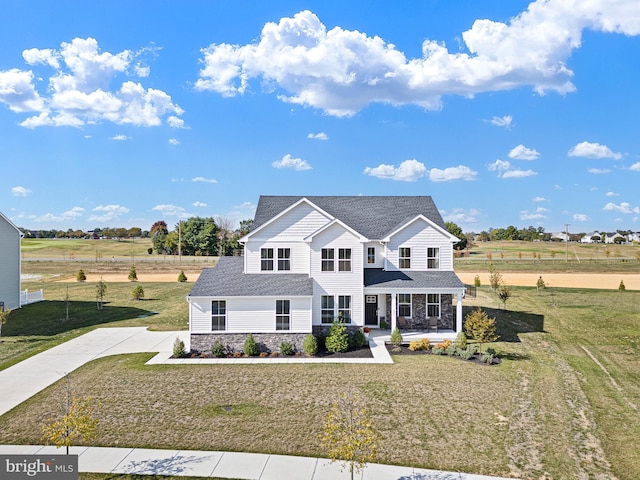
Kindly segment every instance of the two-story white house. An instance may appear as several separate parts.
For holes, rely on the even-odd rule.
[[[368,327],[377,328],[384,322],[392,329],[429,330],[450,332],[452,337],[462,328],[462,300],[465,288],[453,271],[453,245],[460,240],[449,233],[431,197],[427,196],[308,196],[261,196],[258,204],[252,229],[241,241],[245,255],[238,257],[221,257],[214,268],[204,269],[188,296],[191,349],[207,351],[217,338],[239,349],[247,334],[252,333],[256,341],[275,351],[284,339],[301,348],[305,335],[325,331],[338,318],[352,328]]]
[[[0,212],[0,308],[7,310],[15,309],[20,307],[21,245],[22,232],[9,219]]]

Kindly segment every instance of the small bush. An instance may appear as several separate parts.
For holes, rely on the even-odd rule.
[[[259,357],[264,358],[266,358],[268,355],[268,353],[266,352],[260,352]]]
[[[437,355],[442,355],[444,354],[444,350],[436,346],[431,350],[432,354]]]
[[[389,328],[389,326],[387,322],[385,321],[381,321],[380,324],[380,328],[385,330]]]
[[[281,354],[286,356],[290,356],[295,354],[295,348],[293,344],[289,342],[285,341],[280,344],[280,348],[279,349]]]
[[[142,286],[143,285],[136,285],[133,290],[132,293],[132,298],[136,300],[140,300],[144,298],[144,290]]]
[[[448,339],[444,341],[435,345],[436,347],[442,349],[440,350],[446,351],[452,344],[451,340]]]
[[[398,328],[396,328],[392,333],[390,339],[392,344],[396,346],[398,346],[402,344],[403,340],[403,338]]]
[[[303,349],[306,354],[313,356],[317,355],[318,349],[318,341],[313,334],[308,334],[305,338],[303,345]]]
[[[485,349],[485,353],[493,355],[495,357],[499,356],[498,355],[497,351],[493,348],[490,347],[490,348]]]
[[[483,363],[492,364],[493,362],[494,356],[491,354],[486,353],[482,355],[481,360]]]
[[[422,339],[414,340],[410,342],[409,346],[409,350],[414,351],[428,350],[430,347],[430,341],[427,337]]]
[[[254,339],[253,335],[249,334],[245,340],[243,347],[243,353],[247,356],[254,356],[258,355],[258,346]]]
[[[178,337],[176,337],[176,338],[173,345],[173,357],[178,358],[184,356],[185,352],[185,345],[183,341]]]
[[[318,346],[318,351],[322,351],[326,350],[326,336],[324,333],[320,332],[316,337],[317,342]]]
[[[232,356],[235,358],[241,358],[243,354],[242,352],[236,351],[238,352],[234,352]]]
[[[211,348],[211,352],[214,357],[220,358],[225,356],[226,354],[226,348],[222,341],[218,339],[213,343],[213,344]]]
[[[481,285],[481,281],[479,275],[476,275],[474,278],[474,286],[476,287],[480,287]]]
[[[342,323],[334,322],[330,328],[330,332],[325,342],[326,348],[329,352],[344,352],[348,351],[349,347],[349,336],[347,332],[346,326]]]
[[[84,269],[79,269],[79,270],[76,277],[77,282],[82,282],[86,281],[86,276],[84,271],[82,270]]]
[[[453,343],[446,348],[445,353],[450,356],[455,356],[458,349]]]
[[[187,279],[186,275],[185,275],[183,270],[181,270],[178,276],[178,282],[180,282],[182,283],[187,281]]]
[[[621,281],[618,288],[620,292],[621,291],[625,291],[626,289],[625,285],[622,279]]]
[[[470,360],[473,356],[475,353],[475,347],[471,346],[468,346],[467,349],[461,351],[459,356],[465,360]]]
[[[130,271],[128,275],[128,280],[134,282],[138,280],[135,265],[132,265],[130,269]]]
[[[351,338],[351,342],[354,348],[359,348],[364,346],[367,344],[367,340],[362,330],[358,329],[354,333]]]
[[[460,331],[457,335],[454,343],[457,348],[461,349],[465,349],[467,346],[467,337],[464,331]]]
[[[271,352],[269,356],[272,357],[277,357],[279,356],[278,352],[277,352],[273,351],[275,352]]]

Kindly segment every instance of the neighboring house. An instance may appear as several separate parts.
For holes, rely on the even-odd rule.
[[[605,235],[604,241],[606,244],[623,243],[627,241],[626,237],[617,232],[614,233]],[[618,238],[622,239],[617,242],[616,241],[617,237]]]
[[[449,233],[431,197],[387,196],[330,197],[262,196],[258,204],[252,229],[240,242],[245,249],[242,257],[221,257],[214,268],[204,269],[189,295],[189,323],[192,350],[207,351],[217,338],[240,349],[247,334],[252,333],[258,342],[274,351],[285,338],[300,348],[307,333],[326,333],[334,320],[341,319],[352,329],[366,326],[377,329],[383,321],[393,328],[424,330],[430,328],[449,333],[452,339],[461,328],[464,286],[453,270],[453,245],[460,240]]]
[[[566,232],[553,232],[550,237],[552,241],[562,241],[566,242],[569,237]]]
[[[587,233],[580,239],[580,243],[590,244],[593,243],[597,243],[601,242],[602,237],[600,233],[598,231],[594,231],[594,232]]]
[[[20,290],[21,258],[20,245],[22,234],[20,230],[5,216],[0,211],[0,305],[1,303],[6,311],[20,307]]]
[[[640,242],[640,232],[632,232],[627,235],[627,240],[630,242]]]

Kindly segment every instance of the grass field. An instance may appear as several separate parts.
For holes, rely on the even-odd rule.
[[[377,461],[456,471],[515,476],[527,479],[554,478],[640,478],[640,422],[637,409],[640,404],[640,292],[558,289],[538,295],[533,288],[516,288],[504,311],[498,309],[494,296],[483,286],[475,299],[464,300],[466,310],[480,304],[497,318],[502,340],[494,345],[505,355],[502,365],[492,367],[480,366],[455,359],[431,356],[399,356],[394,365],[221,365],[143,366],[150,355],[130,355],[99,359],[71,374],[72,382],[81,394],[91,394],[101,403],[98,445],[217,450],[245,450],[259,452],[324,456],[318,438],[331,400],[346,389],[356,388],[366,400],[385,442]],[[0,443],[38,443],[40,426],[53,409],[63,387],[57,383],[2,417],[0,424]]]

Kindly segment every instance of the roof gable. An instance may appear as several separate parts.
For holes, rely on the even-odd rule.
[[[20,235],[22,237],[23,235],[20,229],[3,214],[0,211],[0,219],[4,220],[4,221],[16,230]]]
[[[384,238],[381,240],[389,242],[392,237],[406,228],[417,221],[422,220],[428,225],[432,227],[444,236],[453,243],[459,242],[461,240],[449,232],[446,228],[441,227],[430,220],[423,215],[419,215],[414,218],[400,225],[392,231]]]

